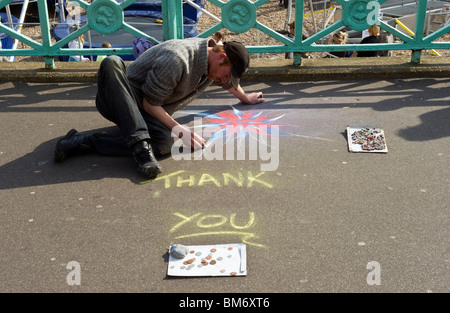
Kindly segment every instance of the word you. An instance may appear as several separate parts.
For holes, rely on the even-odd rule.
[[[229,173],[224,173],[214,176],[210,174],[204,173],[200,175],[190,174],[185,174],[186,170],[181,170],[176,172],[161,176],[154,179],[141,182],[142,184],[164,180],[165,189],[171,188],[173,186],[179,187],[208,186],[214,186],[219,187],[233,185],[240,187],[250,188],[257,184],[266,188],[273,188],[273,185],[268,182],[263,180],[262,177],[266,172],[261,172],[255,175],[253,175],[251,171],[247,171],[247,175],[245,175],[241,172],[238,172],[236,176]]]
[[[178,232],[180,228],[190,230],[195,229],[192,233],[182,235],[178,235],[175,239],[179,239],[186,238],[203,236],[222,235],[230,235],[239,236],[242,238],[242,242],[251,245],[259,247],[265,247],[265,245],[251,241],[249,240],[259,238],[252,232],[247,231],[255,225],[255,213],[250,211],[247,223],[239,224],[236,221],[237,213],[232,213],[229,218],[227,216],[216,214],[209,214],[197,213],[190,216],[186,216],[180,213],[174,213],[174,215],[182,219],[168,231],[172,233]],[[223,230],[223,226],[229,227],[227,230]]]

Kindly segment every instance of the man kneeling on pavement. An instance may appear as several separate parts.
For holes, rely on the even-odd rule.
[[[154,46],[143,53],[127,67],[119,56],[110,55],[102,61],[98,74],[98,90],[96,98],[96,106],[101,115],[118,126],[120,130],[119,134],[96,133],[89,135],[81,133],[73,129],[57,142],[54,154],[55,162],[61,162],[72,156],[95,152],[103,155],[132,156],[142,177],[149,179],[155,178],[163,170],[155,158],[170,154],[174,139],[171,132],[176,130],[175,136],[179,137],[185,145],[194,149],[202,149],[205,143],[203,138],[180,124],[172,118],[172,114],[190,103],[203,93],[212,82],[221,85],[244,104],[256,104],[265,101],[261,92],[246,94],[240,85],[240,80],[249,67],[249,54],[243,44],[232,41],[217,46],[213,39],[189,38],[190,39],[170,40]]]

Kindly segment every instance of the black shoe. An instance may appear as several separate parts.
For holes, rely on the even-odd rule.
[[[157,175],[162,172],[162,168],[157,161],[154,155],[151,146],[144,140],[139,142],[132,147],[133,156],[138,166],[138,170],[141,175],[145,178],[150,179],[156,178]]]
[[[74,129],[72,129],[62,138],[58,141],[56,145],[54,154],[54,158],[56,162],[61,162],[70,157],[78,155],[86,154],[93,151],[93,148],[87,143],[86,136],[78,132]]]

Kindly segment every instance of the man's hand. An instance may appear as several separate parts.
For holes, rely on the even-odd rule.
[[[251,93],[247,95],[244,91],[241,86],[238,86],[238,89],[232,88],[231,87],[228,91],[231,93],[243,103],[246,104],[258,104],[264,102],[265,100],[263,97],[263,93],[261,92],[257,92]]]
[[[194,132],[191,131],[185,127],[180,125],[178,125],[172,129],[172,131],[176,136],[182,140],[184,145],[191,148],[192,149],[196,150],[198,149],[202,149],[205,145],[204,139]]]
[[[161,106],[152,106],[144,97],[143,104],[144,110],[161,123],[169,129],[170,129],[174,135],[182,140],[184,145],[193,149],[202,149],[205,145],[204,139],[196,133],[192,132],[187,128],[181,125],[177,122],[170,116],[169,116]]]
[[[263,97],[263,93],[261,92],[255,92],[248,95],[247,96],[248,100],[247,104],[256,104],[264,102],[266,100]]]

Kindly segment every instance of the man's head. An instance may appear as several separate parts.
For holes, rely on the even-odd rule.
[[[230,81],[233,87],[237,90],[241,78],[248,69],[250,60],[249,54],[245,47],[240,43],[233,41],[226,42],[222,45],[217,45],[213,47],[212,61],[209,65],[209,78],[215,81],[224,83]]]

